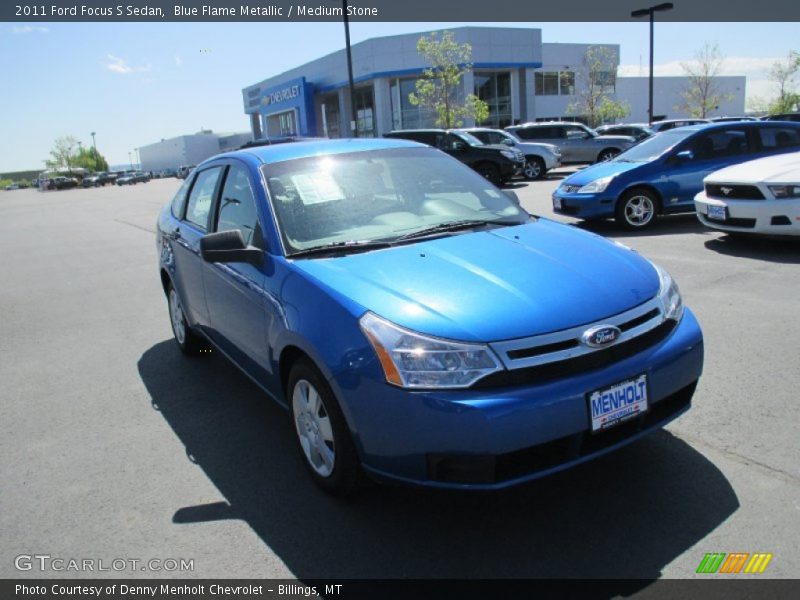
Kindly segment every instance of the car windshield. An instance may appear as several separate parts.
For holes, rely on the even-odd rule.
[[[484,144],[480,139],[468,132],[459,131],[453,133],[469,144],[473,146],[483,146]]]
[[[684,130],[679,129],[663,132],[646,139],[617,156],[614,160],[624,162],[647,162],[655,159],[661,156],[687,137],[696,132],[692,130]]]
[[[298,159],[266,165],[262,169],[287,256],[316,249],[337,248],[352,251],[380,243],[386,245],[429,235],[444,235],[477,227],[492,227],[525,223],[531,218],[515,201],[459,162],[435,150],[427,148],[399,148]]]

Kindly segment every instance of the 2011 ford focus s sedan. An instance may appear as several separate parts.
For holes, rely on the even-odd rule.
[[[599,456],[664,425],[688,409],[703,365],[703,334],[669,274],[632,250],[578,229],[526,214],[517,200],[446,154],[413,142],[386,139],[314,141],[247,149],[217,156],[198,166],[159,216],[157,239],[161,277],[177,346],[189,354],[212,344],[290,412],[298,448],[313,479],[333,493],[353,490],[364,473],[378,479],[438,487],[491,489],[514,485]]]

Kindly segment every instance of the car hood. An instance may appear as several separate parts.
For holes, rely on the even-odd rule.
[[[368,310],[406,328],[444,338],[468,341],[499,341],[556,331],[597,321],[634,307],[657,295],[660,280],[650,262],[630,250],[573,227],[540,219],[530,224],[455,235],[387,249],[335,258],[295,260],[293,266],[348,304],[357,316]]]
[[[631,162],[616,160],[611,160],[592,165],[573,174],[563,180],[562,185],[585,185],[600,178],[612,175],[618,175],[630,171],[649,163],[643,162]]]
[[[754,182],[781,183],[800,183],[800,151],[786,154],[762,158],[735,165],[718,170],[708,176],[704,181],[710,181],[724,183]]]

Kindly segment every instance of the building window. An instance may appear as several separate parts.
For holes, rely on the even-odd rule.
[[[535,72],[535,95],[543,96],[552,95],[574,95],[575,91],[575,73],[572,71],[549,71],[545,72]]]
[[[510,72],[475,72],[474,76],[475,94],[489,106],[489,118],[479,124],[497,128],[502,128],[512,124],[511,91]]]
[[[392,128],[396,130],[403,129],[430,128],[435,126],[437,115],[435,110],[412,105],[408,96],[416,91],[416,78],[394,79],[390,84],[390,94],[392,118]]]
[[[363,87],[355,90],[355,104],[357,128],[359,137],[375,137],[374,110],[373,88],[371,87]]]
[[[321,99],[322,129],[323,134],[332,139],[341,137],[339,99],[338,93],[324,95]]]
[[[616,75],[616,71],[598,71],[595,76],[595,84],[601,86],[603,93],[615,93]]]

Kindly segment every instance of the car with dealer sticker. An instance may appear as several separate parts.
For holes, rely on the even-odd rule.
[[[398,138],[312,141],[249,148],[215,156],[198,165],[160,215],[156,229],[159,275],[177,348],[202,360],[206,348],[215,347],[288,411],[299,457],[316,483],[335,494],[353,491],[365,475],[378,480],[439,488],[496,489],[519,484],[601,456],[662,427],[688,410],[703,367],[703,337],[695,316],[683,304],[677,284],[665,270],[629,248],[584,231],[526,213],[512,191],[503,191],[446,153]]]

